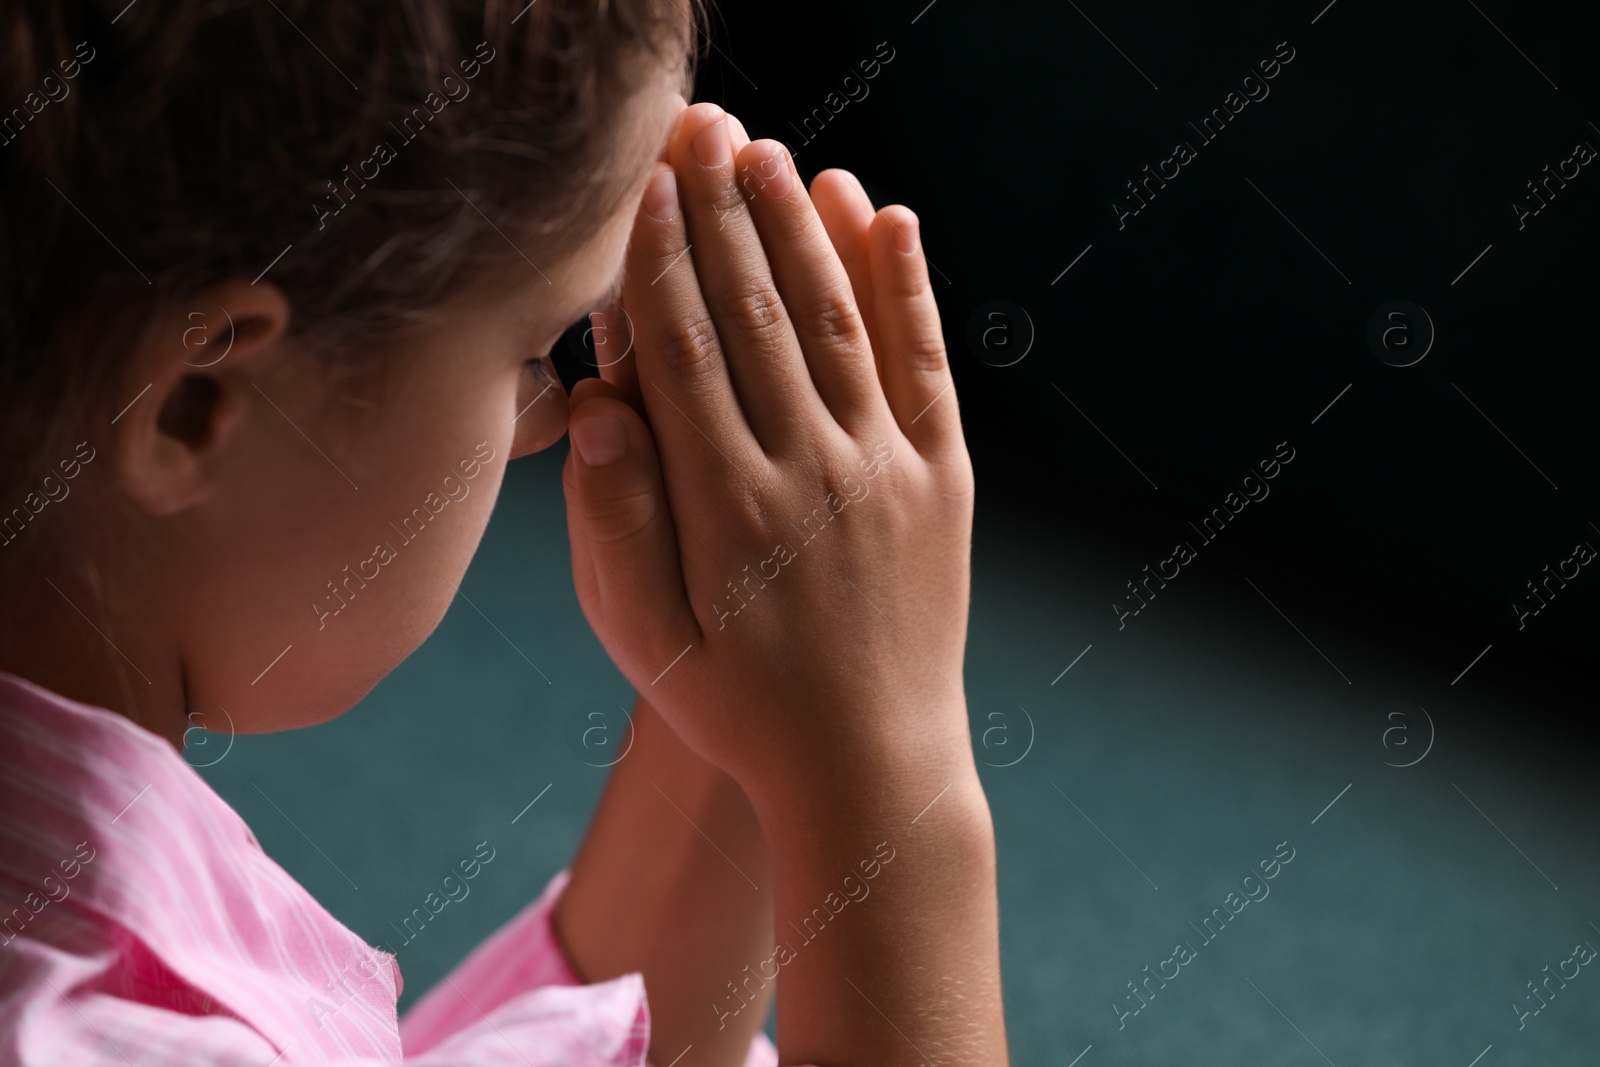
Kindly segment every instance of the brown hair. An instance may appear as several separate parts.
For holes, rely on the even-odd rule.
[[[36,0],[6,3],[0,19],[0,409],[0,504],[7,514],[36,466],[47,468],[93,412],[115,413],[119,359],[161,306],[216,280],[265,275],[290,299],[293,333],[333,356],[360,356],[374,338],[419,325],[430,310],[496,271],[515,272],[556,259],[589,238],[620,203],[638,161],[616,158],[616,129],[605,124],[634,91],[649,58],[683,56],[687,96],[707,0],[174,0]]]

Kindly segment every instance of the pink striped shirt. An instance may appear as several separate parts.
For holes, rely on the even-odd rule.
[[[550,913],[568,879],[566,870],[397,1019],[401,974],[395,956],[370,946],[336,919],[262,850],[241,818],[165,740],[110,711],[77,702],[0,671],[0,1067],[184,1065],[188,1067],[405,1064],[414,1067],[646,1066],[650,1018],[641,974],[585,985],[574,975],[551,931]],[[775,1066],[777,1049],[758,1033],[745,1067]]]

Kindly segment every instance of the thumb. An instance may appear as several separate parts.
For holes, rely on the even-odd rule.
[[[680,564],[677,541],[653,435],[637,412],[617,395],[614,387],[597,379],[587,379],[573,390],[575,405],[570,417],[572,480],[567,486],[568,525],[576,561],[581,556],[593,577],[587,588],[594,602],[582,605],[598,635],[632,648],[659,653],[670,647],[675,655],[684,642],[699,640],[698,625],[689,605]]]

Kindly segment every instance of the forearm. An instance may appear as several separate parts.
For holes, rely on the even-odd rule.
[[[1008,1062],[1000,984],[994,839],[989,809],[968,753],[899,767],[892,756],[854,770],[842,766],[835,781],[810,783],[806,796],[757,797],[756,804],[772,846],[778,952],[766,973],[778,970],[778,1041],[781,1062],[853,1067],[957,1063],[972,1067],[1000,1067]]]
[[[642,697],[634,706],[634,748],[614,768],[588,831],[571,867],[571,879],[555,911],[555,929],[581,978],[593,983],[638,970],[644,977],[652,1019],[650,1060],[663,1067],[692,1045],[676,1067],[739,1067],[765,1018],[770,992],[741,1012],[719,1016],[714,1010],[746,967],[770,955],[772,944],[772,880],[761,826],[738,783],[687,749]]]

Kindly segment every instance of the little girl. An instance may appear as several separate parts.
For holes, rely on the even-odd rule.
[[[710,103],[686,106],[705,12],[671,0],[132,0],[17,0],[0,8],[0,291],[0,1065],[473,1065],[1004,1064],[993,830],[971,752],[962,683],[974,485],[914,214],[874,206],[850,173],[832,169],[804,186],[787,152]],[[563,476],[574,579],[585,616],[638,696],[634,750],[617,765],[575,861],[398,1020],[399,965],[341,925],[284,872],[180,755],[193,725],[264,733],[337,717],[425,639],[444,614],[483,532],[509,459],[550,446],[572,435]],[[545,355],[589,312],[602,372],[565,392]],[[777,1048],[759,1032],[775,996]]]

